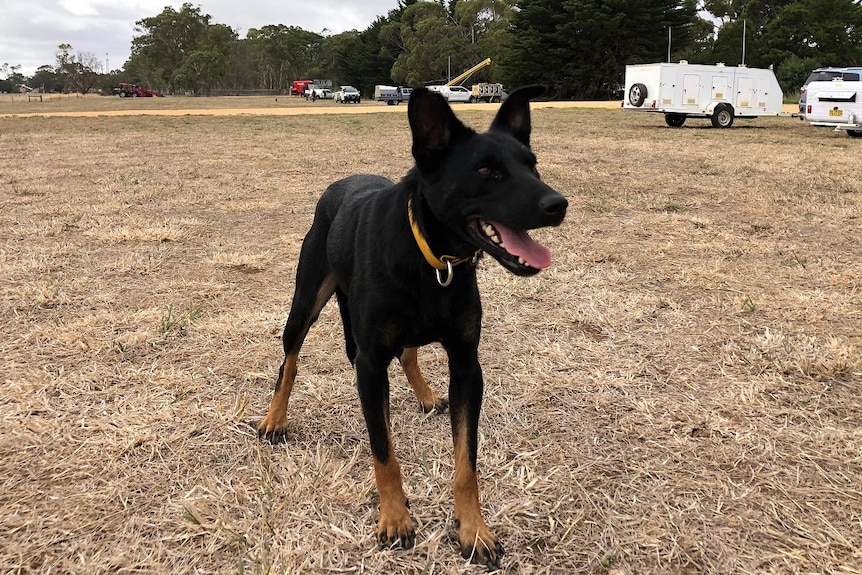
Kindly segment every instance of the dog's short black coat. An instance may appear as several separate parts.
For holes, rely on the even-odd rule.
[[[288,400],[295,380],[299,350],[308,331],[333,293],[337,298],[344,329],[348,357],[355,367],[358,388],[371,446],[381,509],[377,535],[381,544],[411,546],[416,538],[390,436],[388,364],[397,356],[424,410],[444,410],[448,402],[431,391],[416,362],[416,347],[438,341],[447,353],[450,370],[449,398],[455,457],[454,497],[458,539],[463,555],[493,568],[498,566],[504,549],[486,525],[480,510],[476,472],[478,420],[484,390],[478,354],[482,312],[474,262],[481,251],[487,253],[516,275],[532,275],[551,263],[548,250],[531,239],[526,230],[561,224],[568,204],[564,197],[540,180],[530,145],[531,121],[528,101],[544,92],[541,86],[515,90],[501,106],[488,132],[478,133],[461,123],[441,96],[422,88],[413,91],[408,109],[416,165],[398,184],[380,176],[356,175],[331,184],[320,199],[311,228],[303,242],[296,277],[295,292],[283,337],[285,354],[271,406],[259,426],[259,435],[273,442],[284,438]]]

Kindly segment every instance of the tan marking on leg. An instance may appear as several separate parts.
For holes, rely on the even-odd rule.
[[[444,412],[449,402],[444,398],[439,397],[432,389],[423,375],[418,364],[417,352],[417,348],[413,347],[409,347],[404,349],[400,357],[401,366],[424,412],[428,413],[435,409],[440,412]]]
[[[258,436],[274,441],[282,440],[286,428],[288,404],[297,373],[297,362],[300,348],[311,326],[334,292],[337,284],[334,276],[330,274],[324,280],[319,288],[302,330],[293,345],[294,350],[287,353],[282,366],[280,379],[276,385],[275,392],[266,416],[258,425]]]
[[[258,434],[269,439],[279,439],[278,434],[284,434],[287,420],[286,416],[289,398],[293,388],[297,372],[297,360],[298,354],[293,354],[285,357],[282,369],[282,376],[278,383],[266,416],[258,425]]]
[[[387,546],[398,543],[405,548],[413,547],[415,539],[415,528],[406,505],[406,498],[401,479],[400,465],[393,453],[390,440],[389,458],[385,463],[381,462],[375,457],[373,459],[376,484],[380,501],[380,515],[377,532],[378,539],[381,544]]]
[[[472,557],[475,562],[499,568],[500,557],[504,554],[502,547],[485,523],[480,506],[477,474],[470,460],[466,425],[460,423],[455,442],[455,474],[453,486],[455,505],[454,513],[458,530],[458,535],[462,556],[466,558]]]
[[[299,343],[301,344],[314,322],[317,318],[322,309],[334,293],[337,286],[337,282],[333,274],[328,274],[318,290],[312,307],[307,316],[301,339]]]

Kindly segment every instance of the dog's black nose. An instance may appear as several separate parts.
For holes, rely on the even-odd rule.
[[[568,205],[568,201],[561,195],[556,194],[543,197],[539,202],[539,207],[544,211],[546,215],[553,216],[564,214]]]

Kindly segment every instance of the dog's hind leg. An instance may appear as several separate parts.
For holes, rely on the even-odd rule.
[[[357,349],[354,337],[352,331],[352,326],[350,318],[350,314],[346,294],[341,290],[337,288],[336,293],[340,315],[341,316],[345,340],[346,354],[351,364],[354,365],[357,353]]]
[[[315,249],[314,229],[312,228],[303,245],[297,273],[295,293],[283,334],[283,343],[285,358],[280,368],[274,395],[267,414],[258,426],[258,436],[273,443],[283,440],[286,430],[288,400],[293,388],[297,371],[297,360],[300,349],[311,326],[316,320],[321,310],[335,291],[337,283],[333,275],[329,273],[329,269],[322,252]]]
[[[428,413],[435,410],[439,413],[444,413],[448,405],[448,400],[443,397],[439,397],[428,384],[419,367],[417,356],[417,348],[413,347],[408,347],[403,350],[399,358],[403,370],[419,402],[423,412]]]

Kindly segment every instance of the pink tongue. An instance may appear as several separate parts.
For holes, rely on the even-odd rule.
[[[550,265],[551,261],[550,251],[544,246],[536,242],[530,237],[526,231],[514,231],[496,222],[490,221],[489,223],[494,227],[500,236],[505,250],[509,253],[515,256],[520,256],[525,261],[527,265],[536,269],[545,269]]]

